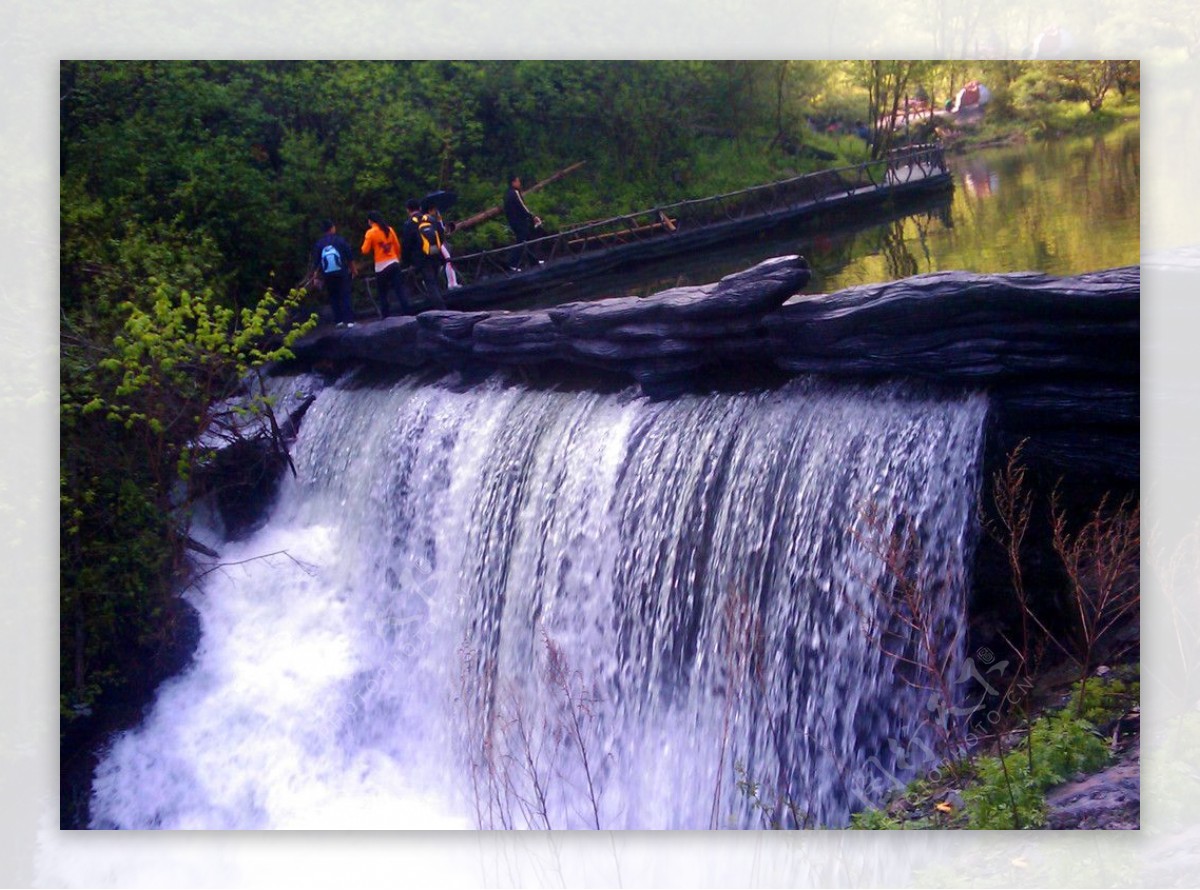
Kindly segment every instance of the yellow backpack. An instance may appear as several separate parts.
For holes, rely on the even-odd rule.
[[[440,256],[442,244],[440,228],[434,219],[427,213],[422,213],[418,219],[417,226],[423,253],[428,256]]]

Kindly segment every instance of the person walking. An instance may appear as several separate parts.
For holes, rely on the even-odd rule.
[[[541,226],[541,219],[533,214],[525,204],[521,193],[522,183],[519,175],[510,175],[510,185],[503,199],[503,209],[509,225],[516,238],[516,244],[510,255],[508,265],[512,271],[519,271],[521,260],[525,252],[524,244],[534,235],[536,229]]]
[[[406,204],[407,218],[402,227],[401,237],[403,260],[403,267],[412,269],[415,277],[424,284],[425,293],[434,309],[446,309],[437,275],[442,261],[439,233],[422,211],[421,204],[415,199],[410,199]]]
[[[333,220],[324,220],[322,224],[323,235],[315,242],[312,252],[312,264],[321,277],[329,299],[336,327],[353,327],[355,323],[351,300],[352,277],[355,273],[350,244],[338,232]]]
[[[443,260],[442,267],[445,274],[447,289],[453,289],[460,286],[451,260],[451,256],[446,239],[453,228],[453,224],[447,225],[444,221],[437,205],[427,200],[422,202],[421,208],[423,212],[429,216],[438,229],[441,239],[441,245],[440,252]]]
[[[378,285],[381,317],[386,318],[390,315],[389,296],[394,294],[403,314],[409,314],[409,305],[401,273],[401,246],[395,231],[383,218],[378,211],[369,211],[367,217],[369,226],[360,249],[362,254],[372,257]]]

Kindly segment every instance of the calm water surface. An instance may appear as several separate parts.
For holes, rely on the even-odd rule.
[[[560,295],[543,294],[538,302],[629,294],[645,295],[672,286],[710,282],[772,256],[797,252],[807,257],[815,270],[807,292],[828,292],[855,285],[885,281],[916,274],[954,269],[978,272],[1040,271],[1060,276],[1139,263],[1140,148],[1138,127],[1130,126],[1104,136],[984,150],[949,158],[954,177],[954,190],[896,218],[877,211],[877,218],[818,232],[800,227],[772,232],[759,239],[688,256],[671,258],[638,270],[556,288]]]

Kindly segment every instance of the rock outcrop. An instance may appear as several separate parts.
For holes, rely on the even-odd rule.
[[[290,466],[288,446],[295,439],[305,414],[326,382],[320,374],[305,375],[265,381],[247,378],[240,393],[213,408],[213,425],[197,446],[209,455],[196,466],[194,480],[197,490],[211,495],[227,539],[235,540],[244,537],[259,526],[276,495],[280,479]]]
[[[1047,828],[1054,830],[1079,829],[1110,829],[1137,830],[1140,826],[1140,744],[1135,740],[1134,744],[1120,755],[1114,764],[1094,774],[1073,779],[1051,790],[1047,795]]]
[[[322,329],[296,345],[297,361],[303,364],[361,362],[400,367],[571,364],[633,378],[651,397],[668,397],[733,371],[823,375],[836,380],[910,378],[944,386],[986,389],[993,403],[994,444],[1003,450],[1028,439],[1027,455],[1076,470],[1091,468],[1118,479],[1138,478],[1140,269],[1125,267],[1063,278],[1033,273],[985,275],[946,271],[823,294],[800,294],[811,273],[802,257],[775,258],[709,285],[668,290],[649,297],[620,297],[529,311],[435,311],[343,329]]]
[[[811,274],[804,258],[793,256],[773,259],[709,285],[672,289],[646,298],[624,297],[564,304],[545,311],[426,311],[415,317],[392,318],[350,329],[322,329],[295,346],[298,361],[347,360],[411,367],[433,364],[456,366],[474,362],[511,365],[561,361],[632,376],[651,394],[664,397],[678,391],[693,373],[717,360],[760,349],[764,334],[763,319],[806,285]]]
[[[1031,273],[992,275],[944,272],[845,290],[834,294],[798,297],[764,320],[773,362],[792,372],[847,377],[906,377],[985,389],[991,398],[996,447],[1007,450],[1028,438],[1027,456],[1078,470],[1087,467],[1124,479],[1137,479],[1139,458],[1140,273],[1134,266],[1063,278]]]

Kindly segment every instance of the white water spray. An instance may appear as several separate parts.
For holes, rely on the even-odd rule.
[[[299,478],[287,478],[269,523],[247,541],[222,546],[222,562],[191,595],[204,631],[192,668],[163,686],[145,724],[116,738],[97,769],[92,804],[94,828],[757,828],[767,823],[840,825],[859,801],[929,761],[929,692],[909,684],[866,625],[892,580],[863,537],[864,509],[914,533],[931,619],[951,658],[962,657],[966,576],[985,400],[920,398],[895,387],[831,389],[800,380],[774,392],[649,400],[631,391],[614,395],[529,389],[498,378],[468,388],[452,375],[432,383],[343,385],[323,392],[308,413],[293,455]]]

